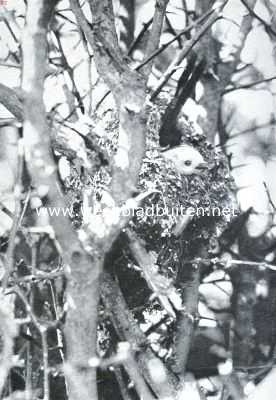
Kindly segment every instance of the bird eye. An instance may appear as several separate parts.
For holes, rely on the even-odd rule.
[[[191,160],[187,160],[184,162],[185,166],[191,166],[192,162]]]

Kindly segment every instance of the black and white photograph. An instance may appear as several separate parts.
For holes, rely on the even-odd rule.
[[[0,400],[276,400],[276,0],[0,0]]]

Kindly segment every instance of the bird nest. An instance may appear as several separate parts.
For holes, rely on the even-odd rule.
[[[157,149],[159,140],[160,116],[159,107],[152,107],[148,124],[147,147],[146,155],[140,172],[139,191],[155,191],[143,202],[143,208],[154,206],[162,209],[167,208],[168,212],[161,217],[156,214],[149,216],[142,212],[137,213],[132,223],[135,228],[148,242],[149,236],[157,247],[162,237],[171,237],[172,229],[177,222],[178,216],[172,215],[174,210],[186,210],[190,208],[200,211],[209,209],[211,214],[213,209],[217,211],[216,215],[208,217],[206,210],[204,219],[202,215],[194,216],[192,225],[207,229],[215,224],[223,228],[229,220],[229,216],[223,215],[222,211],[227,208],[237,207],[233,195],[234,184],[230,175],[227,160],[223,153],[208,142],[204,135],[197,132],[193,125],[187,120],[183,121],[185,128],[182,142],[191,146],[198,150],[207,164],[207,168],[201,174],[184,175],[178,172],[172,162],[168,162]],[[195,231],[195,236],[199,233]]]
[[[163,238],[170,237],[174,226],[177,222],[178,217],[173,210],[186,210],[191,207],[195,210],[208,209],[222,210],[226,207],[231,207],[235,204],[233,194],[233,183],[229,173],[227,161],[222,152],[211,145],[203,134],[197,132],[193,125],[186,119],[182,121],[184,135],[182,138],[182,142],[198,150],[207,164],[208,168],[200,174],[186,176],[178,172],[173,163],[163,157],[159,145],[159,133],[162,114],[166,105],[159,104],[149,107],[146,143],[146,151],[141,170],[137,187],[138,193],[148,193],[135,212],[130,223],[132,227],[147,243],[149,247],[155,250],[159,248],[164,242]],[[67,191],[72,194],[70,201],[75,204],[75,210],[81,207],[81,191],[88,187],[92,189],[95,199],[100,200],[103,192],[108,190],[111,178],[110,164],[102,165],[96,152],[88,148],[88,158],[91,162],[92,168],[85,174],[81,174],[76,168],[72,168],[72,174],[66,183]],[[116,150],[118,134],[118,120],[115,112],[110,110],[102,114],[93,132],[93,141],[96,135],[97,145],[111,158]],[[222,215],[212,217],[195,216],[190,227],[191,233],[197,237],[202,234],[215,224],[222,228],[230,218]],[[81,225],[81,215],[76,211],[74,222],[77,227]],[[160,210],[165,210],[162,214]]]

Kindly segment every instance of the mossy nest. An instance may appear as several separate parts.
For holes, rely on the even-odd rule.
[[[161,238],[171,237],[172,229],[179,217],[172,215],[171,209],[185,210],[191,207],[195,210],[209,209],[211,214],[209,218],[205,211],[205,217],[195,215],[192,226],[199,226],[200,233],[217,223],[220,232],[232,216],[223,215],[222,211],[227,208],[234,209],[236,205],[233,194],[234,184],[229,172],[228,163],[224,154],[209,143],[204,135],[198,133],[191,123],[187,120],[181,121],[185,128],[182,142],[192,145],[201,153],[209,168],[199,175],[184,176],[176,172],[173,164],[164,159],[158,150],[159,146],[159,133],[161,117],[160,107],[154,106],[150,111],[148,123],[147,144],[146,156],[141,169],[138,188],[141,192],[154,191],[143,203],[142,208],[153,207],[166,208],[170,211],[161,217],[155,214],[148,217],[147,213],[137,212],[131,223],[134,228],[146,241],[149,247],[157,250],[165,241]],[[216,210],[215,216],[212,216],[212,210]],[[193,236],[190,231],[190,239]]]
[[[173,164],[164,159],[160,151],[159,140],[159,133],[162,115],[165,109],[166,104],[149,105],[146,144],[146,151],[140,173],[137,189],[139,193],[151,193],[140,205],[129,224],[147,244],[148,249],[159,252],[167,238],[171,237],[173,228],[179,217],[172,215],[171,210],[192,208],[196,209],[205,208],[221,210],[227,207],[236,207],[233,194],[233,182],[230,176],[226,157],[221,151],[210,144],[204,135],[197,132],[195,128],[188,120],[182,117],[183,135],[182,142],[194,146],[202,155],[208,165],[208,169],[200,175],[183,176],[176,171]],[[102,165],[99,161],[95,152],[88,150],[88,154],[94,167],[83,176],[79,175],[79,179],[82,183],[76,187],[75,184],[70,187],[77,204],[81,204],[81,191],[87,186],[92,187],[96,199],[100,200],[102,192],[108,190],[111,178],[111,170],[110,165]],[[116,149],[118,134],[118,121],[116,112],[108,109],[95,124],[96,128],[91,135],[98,145],[111,159]],[[230,216],[218,216],[205,217],[195,216],[189,230],[189,239],[207,236],[210,230],[210,239],[214,232],[214,223],[217,227],[216,236],[229,221]],[[157,207],[170,210],[160,217],[155,213]],[[81,224],[80,215],[76,214],[75,226]],[[150,215],[144,210],[153,208],[155,211]],[[75,179],[78,173],[74,170]]]

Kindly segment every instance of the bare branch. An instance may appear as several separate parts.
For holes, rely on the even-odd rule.
[[[185,264],[194,263],[204,263],[216,265],[222,265],[226,267],[228,269],[236,268],[238,266],[248,266],[255,267],[261,269],[268,269],[272,271],[276,271],[276,265],[270,264],[266,262],[260,262],[248,260],[230,259],[226,261],[222,259],[218,258],[196,258],[194,259],[185,261]]]
[[[41,336],[43,361],[44,375],[43,385],[44,391],[44,400],[49,400],[49,394],[50,396],[49,387],[49,379],[48,356],[48,352],[47,333],[48,327],[41,324],[36,316],[32,310],[32,308],[24,294],[22,290],[18,287],[14,289],[14,291],[24,304],[26,311],[27,315],[29,316],[40,335]]]
[[[222,93],[222,95],[230,93],[230,92],[242,89],[252,88],[250,87],[256,86],[263,83],[269,82],[276,79],[276,76],[273,76],[265,79],[260,79],[256,81],[251,82],[247,84],[239,85],[228,88],[225,89]]]
[[[134,232],[129,229],[126,229],[126,233],[128,237],[130,249],[134,258],[142,270],[143,274],[148,286],[153,292],[157,297],[160,303],[169,315],[174,318],[176,317],[175,313],[169,301],[168,296],[170,288],[169,281],[164,278],[162,280],[162,275],[155,271],[156,266],[155,266],[153,261],[143,245],[143,244],[139,238]]]
[[[153,19],[152,26],[148,40],[144,59],[147,59],[159,46],[160,38],[162,31],[165,14],[167,5],[169,0],[156,0],[155,5],[155,11]],[[143,71],[147,77],[150,73],[152,68],[153,62],[153,58],[143,70]]]
[[[122,57],[118,42],[117,33],[116,33],[114,13],[113,7],[112,0],[88,0],[90,7],[92,15],[92,20],[93,28],[96,27],[96,29],[101,31],[102,36],[104,36],[106,41],[118,56],[120,58]]]
[[[8,280],[13,269],[14,265],[14,249],[16,245],[16,237],[23,215],[21,209],[21,196],[23,189],[22,185],[23,163],[24,162],[23,155],[23,150],[22,141],[20,140],[18,144],[18,162],[16,182],[14,190],[15,204],[15,209],[13,217],[13,223],[9,237],[9,242],[6,257],[6,269],[4,279],[3,277],[2,287],[5,292],[6,287],[7,289]]]
[[[246,8],[252,16],[262,23],[267,31],[273,35],[276,36],[276,33],[270,25],[253,10],[255,9],[251,7],[246,0],[241,0],[242,3]]]
[[[124,201],[131,197],[136,185],[141,165],[145,150],[145,135],[146,129],[145,106],[145,81],[143,77],[136,72],[131,70],[122,57],[120,51],[116,52],[117,47],[116,40],[111,38],[115,33],[114,19],[112,5],[110,0],[90,2],[93,18],[93,26],[90,27],[79,5],[77,0],[71,0],[72,9],[81,28],[84,31],[88,41],[93,49],[98,72],[108,85],[116,101],[119,111],[119,122],[120,122],[117,154],[115,155],[112,176],[112,193],[113,197],[116,202]],[[106,38],[110,38],[109,42]]]
[[[188,60],[187,66],[179,80],[177,90],[174,97],[168,106],[164,114],[159,133],[160,141],[161,146],[174,145],[178,145],[183,134],[183,129],[178,122],[178,117],[182,107],[190,96],[196,84],[201,77],[206,67],[206,62],[204,58],[195,66],[196,59],[192,57]],[[189,218],[182,218],[174,229],[174,233],[177,237],[182,232],[192,218],[188,217]]]
[[[23,131],[26,159],[31,176],[39,194],[42,198],[47,194],[50,205],[56,207],[65,205],[64,200],[57,187],[57,181],[56,167],[51,153],[50,140],[43,101],[43,96],[47,49],[47,30],[56,1],[36,0],[30,0],[28,4],[25,28],[22,47],[23,53],[23,72],[22,87],[26,94],[25,103],[25,119]],[[66,265],[71,268],[68,272],[68,283],[67,294],[71,301],[68,311],[65,330],[67,345],[67,354],[69,362],[83,361],[95,354],[97,325],[98,285],[99,276],[102,270],[103,260],[98,257],[92,258],[85,253],[67,217],[58,218],[53,218],[52,223],[58,240],[61,245],[63,258]],[[73,385],[69,386],[70,396],[75,399],[97,399],[97,392],[95,371],[90,371],[90,374],[80,374],[80,385],[83,389],[84,397],[80,397],[79,391]]]
[[[6,379],[8,375],[9,371],[12,366],[13,349],[14,345],[14,340],[17,335],[17,326],[14,320],[11,315],[11,310],[7,310],[7,304],[4,308],[2,303],[0,304],[0,330],[1,348],[0,371],[0,395],[1,397]],[[1,294],[0,302],[5,304],[5,301]]]
[[[204,20],[210,16],[213,12],[214,11],[210,10],[207,12],[199,18],[184,29],[180,32],[173,38],[166,43],[164,43],[164,44],[145,59],[137,66],[135,68],[137,71],[144,67],[144,65],[145,65],[161,53],[169,46],[177,40],[178,40],[184,35],[188,33],[199,25],[203,23]]]
[[[177,327],[175,345],[175,362],[174,369],[177,374],[184,376],[186,369],[188,357],[191,346],[195,328],[198,322],[198,307],[199,295],[200,273],[200,264],[195,263],[191,263],[185,266],[185,270],[181,274],[181,279],[178,280],[182,290],[183,302],[185,306],[184,310],[180,311],[177,320]],[[179,267],[184,270],[184,268]]]
[[[244,398],[244,393],[243,388],[238,376],[235,372],[231,372],[228,374],[223,374],[225,375],[220,374],[225,388],[227,388],[227,391],[233,400],[240,400]]]
[[[121,395],[123,400],[130,400],[132,399],[130,394],[128,391],[127,386],[123,378],[123,375],[121,369],[117,367],[117,369],[115,366],[114,370],[114,374],[118,383],[120,390]]]
[[[152,24],[153,18],[151,18],[148,22],[144,23],[143,22],[143,26],[141,30],[137,36],[130,45],[127,53],[129,56],[131,55],[133,51],[141,40],[147,30],[148,30],[150,25]]]
[[[25,121],[23,127],[23,132],[25,151],[25,156],[29,170],[40,197],[48,196],[50,204],[54,206],[65,206],[64,201],[57,187],[57,178],[56,165],[52,157],[49,130],[46,119],[46,115],[43,100],[44,83],[45,73],[45,59],[47,55],[47,39],[46,41],[47,27],[56,1],[46,2],[43,0],[32,0],[28,6],[27,21],[22,47],[23,51],[23,65],[22,88],[25,93],[24,111],[25,117]],[[65,254],[69,255],[68,264],[72,250],[70,250],[71,243],[76,242],[76,236],[72,229],[70,222],[65,217],[61,224],[53,219],[53,224]],[[80,251],[80,246],[78,245],[76,251]],[[34,60],[32,64],[30,60]]]
[[[92,25],[89,24],[79,4],[78,0],[70,0],[70,4],[79,26],[84,33],[90,46],[92,47],[98,72],[104,80],[108,86],[116,100],[117,104],[121,104],[121,99],[125,97],[124,93],[125,85],[137,80],[137,76],[127,65],[123,57],[119,48],[114,22],[114,17],[112,3],[110,0],[106,0],[102,1],[98,0],[94,1],[90,1],[90,5],[92,13]]]
[[[214,12],[210,10],[193,22],[180,32],[173,38],[167,42],[163,44],[156,50],[151,54],[135,67],[135,71],[138,71],[160,54],[168,47],[176,41],[180,39],[182,35],[188,34],[191,30],[195,28],[203,22],[207,18]],[[152,23],[152,19],[146,23],[141,31],[130,47],[128,54],[132,52],[134,47],[136,46],[137,42],[139,42],[140,38],[148,28],[151,23]],[[110,90],[108,90],[99,102],[95,108],[96,111],[102,103],[109,94],[111,94]]]
[[[156,398],[152,394],[146,382],[143,377],[142,371],[140,370],[139,366],[134,357],[134,354],[130,354],[129,358],[124,362],[125,368],[126,370],[129,375],[130,379],[134,382],[136,390],[138,394],[141,399],[149,400],[153,400]]]
[[[73,92],[78,104],[78,107],[84,115],[85,109],[82,99],[75,82],[74,75],[74,69],[70,66],[68,62],[62,46],[62,44],[59,31],[57,30],[53,32],[56,38],[59,52],[61,57],[62,63],[70,78],[72,84],[73,90]]]
[[[22,102],[16,92],[12,89],[0,83],[0,103],[4,105],[19,121],[23,121],[23,107]]]
[[[275,385],[276,371],[274,367],[267,375],[256,387],[252,394],[248,396],[248,400],[260,400],[264,398],[267,400],[273,400],[274,394]]]
[[[163,87],[168,81],[170,78],[176,71],[181,62],[184,60],[193,48],[210,28],[220,17],[221,10],[222,10],[226,3],[220,4],[220,5],[212,11],[212,13],[205,23],[198,30],[195,34],[190,40],[186,42],[183,48],[171,63],[160,79],[150,98],[153,100],[160,92]]]
[[[145,379],[155,393],[159,396],[165,398],[166,396],[174,398],[174,396],[177,392],[179,384],[177,379],[163,364],[154,354],[150,348],[146,337],[140,329],[131,312],[129,311],[118,284],[109,274],[105,274],[102,285],[102,297],[105,307],[118,334],[122,340],[128,341],[132,348],[136,350],[138,363]],[[162,375],[164,374],[164,380],[157,382],[152,376],[150,370],[154,365],[159,368]]]

